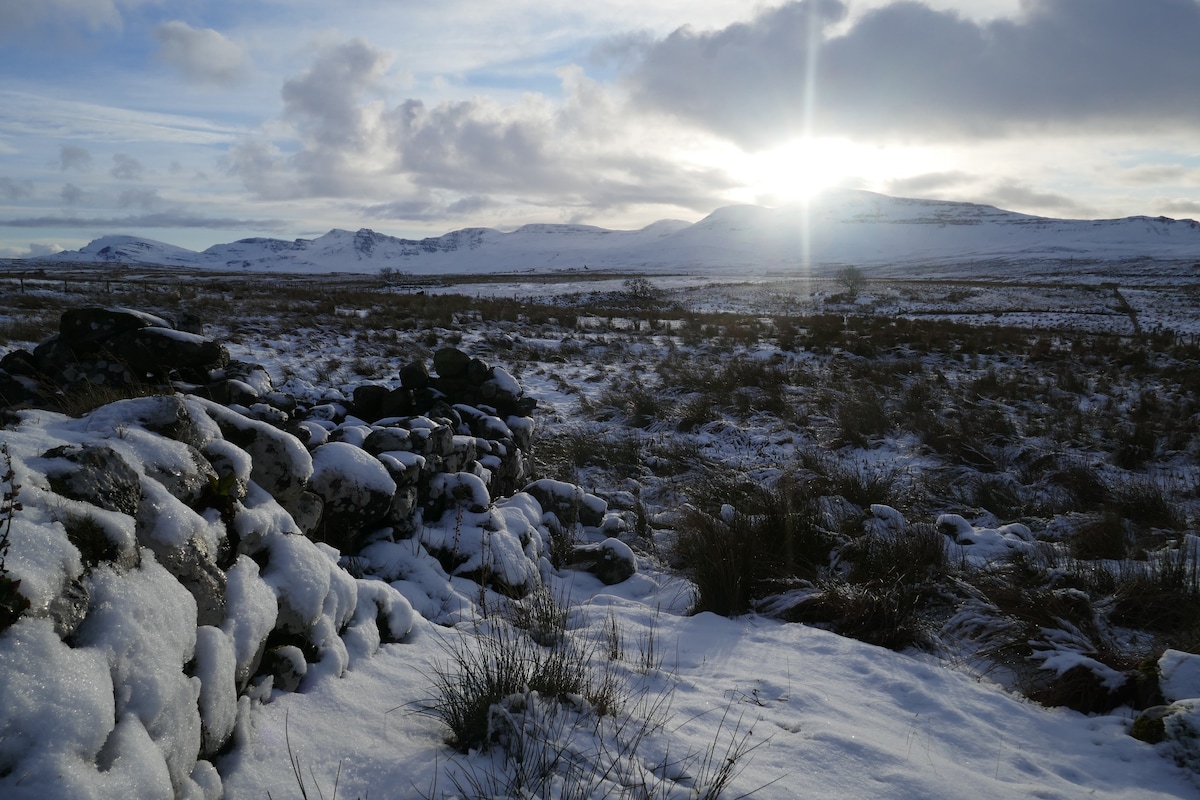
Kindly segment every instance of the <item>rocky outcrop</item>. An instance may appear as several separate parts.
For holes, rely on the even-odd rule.
[[[609,536],[614,523],[601,500],[561,481],[528,481],[533,404],[510,374],[453,348],[437,351],[432,372],[415,360],[399,370],[399,384],[360,387],[351,403],[302,403],[276,390],[265,368],[230,359],[222,344],[176,328],[164,317],[124,309],[78,309],[64,313],[58,334],[29,353],[5,356],[0,388],[19,386],[24,394],[8,405],[54,407],[63,393],[114,381],[148,395],[103,404],[77,419],[58,414],[13,414],[4,436],[22,486],[22,508],[13,518],[8,566],[27,605],[0,633],[0,661],[16,653],[5,668],[37,682],[37,665],[6,646],[35,647],[77,670],[78,686],[113,688],[77,713],[89,716],[89,739],[62,745],[102,770],[121,761],[124,743],[150,738],[175,796],[209,796],[216,774],[208,760],[229,747],[237,719],[249,703],[338,675],[388,642],[404,642],[418,612],[451,624],[468,600],[454,581],[472,580],[482,595],[521,598],[542,585],[555,536],[576,541],[569,562],[609,583],[625,580],[637,569],[631,550]],[[38,723],[18,709],[0,712],[0,728],[19,732]],[[14,769],[62,769],[26,760]]]

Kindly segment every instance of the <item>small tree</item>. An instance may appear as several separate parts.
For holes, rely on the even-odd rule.
[[[657,287],[647,278],[639,276],[626,279],[623,284],[626,296],[632,304],[642,307],[655,304],[661,299],[662,290]]]
[[[865,276],[861,269],[853,265],[848,265],[838,270],[835,276],[836,281],[842,286],[846,293],[852,299],[856,299],[860,293],[866,281]]]

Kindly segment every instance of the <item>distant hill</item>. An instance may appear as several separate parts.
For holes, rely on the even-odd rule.
[[[906,267],[981,260],[1079,262],[1155,259],[1200,261],[1200,222],[1141,216],[1110,220],[1068,220],[1032,216],[972,203],[896,198],[855,189],[825,192],[810,203],[773,208],[746,205],[721,208],[695,224],[669,219],[629,232],[580,225],[532,224],[507,233],[488,228],[468,228],[421,240],[403,239],[361,229],[355,232],[337,229],[315,239],[249,238],[195,252],[156,241],[127,236],[103,236],[79,250],[31,260],[35,262],[150,264],[253,271],[374,273],[384,268],[419,274],[513,272],[576,269],[635,269],[735,275],[749,269],[762,273],[781,274],[848,264]]]

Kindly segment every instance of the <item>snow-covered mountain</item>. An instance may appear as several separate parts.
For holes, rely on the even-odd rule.
[[[1200,222],[1141,216],[1110,220],[1067,220],[1032,216],[972,203],[896,198],[858,190],[829,191],[809,203],[770,208],[746,205],[721,208],[694,224],[675,220],[660,221],[640,230],[620,231],[580,225],[530,224],[508,233],[488,228],[468,228],[421,240],[402,239],[364,229],[354,232],[337,229],[315,239],[282,240],[256,237],[214,246],[199,253],[159,242],[127,236],[106,236],[81,249],[39,259],[80,263],[158,264],[221,269],[269,270],[293,272],[375,272],[384,268],[421,274],[512,272],[591,268],[633,268],[721,274],[753,270],[776,273],[849,263],[865,265],[914,265],[986,259],[1113,261],[1137,258],[1200,259]]]

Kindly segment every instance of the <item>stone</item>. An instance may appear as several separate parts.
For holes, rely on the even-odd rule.
[[[149,327],[170,328],[170,324],[162,318],[144,312],[121,308],[85,307],[65,310],[60,318],[59,330],[62,341],[81,353],[95,352],[116,336]]]
[[[225,593],[227,580],[225,572],[218,567],[197,539],[193,538],[185,546],[173,548],[154,547],[156,558],[192,595],[197,605],[197,625],[220,625],[226,615],[226,597]]]
[[[146,327],[119,334],[105,341],[105,349],[133,370],[141,373],[159,375],[174,374],[187,380],[208,378],[208,371],[226,367],[230,360],[229,352],[223,345],[197,335],[158,327]]]
[[[551,479],[541,479],[524,487],[523,491],[533,496],[540,504],[544,512],[554,514],[562,524],[569,526],[577,522],[587,527],[597,527],[602,524],[607,505],[603,499],[587,493],[575,485]]]
[[[318,536],[345,554],[353,554],[360,548],[366,534],[388,514],[397,487],[384,465],[361,448],[342,442],[330,442],[313,450],[313,473],[308,487],[325,501]]]
[[[410,451],[414,450],[412,434],[406,429],[388,426],[375,429],[364,441],[362,446],[368,453],[377,456],[381,453],[391,451]]]
[[[403,387],[411,392],[418,389],[427,388],[431,383],[431,378],[424,361],[414,361],[401,368],[399,375]]]
[[[577,545],[572,549],[569,561],[572,565],[580,566],[593,574],[608,586],[626,581],[636,573],[636,558],[631,548],[620,540],[609,538],[594,544]]]
[[[140,476],[120,455],[107,446],[87,442],[83,446],[65,445],[44,453],[43,458],[66,461],[66,464],[48,466],[46,472],[51,489],[56,493],[70,499],[85,502],[103,509],[136,516],[141,498]]]
[[[382,409],[384,400],[390,391],[387,387],[375,384],[364,384],[355,388],[353,392],[353,403],[352,414],[360,419],[371,422],[383,416]]]
[[[433,363],[434,369],[440,378],[466,378],[471,360],[470,356],[456,348],[448,347],[437,350],[434,355]]]
[[[250,478],[285,507],[303,491],[312,472],[312,458],[302,442],[295,436],[261,421],[252,419],[210,401],[196,399],[208,415],[216,422],[225,438],[243,449],[250,455],[253,466]]]

